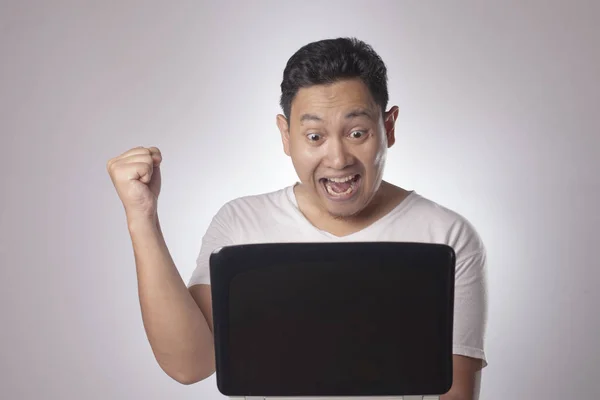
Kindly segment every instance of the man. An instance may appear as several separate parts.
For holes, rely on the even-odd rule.
[[[486,320],[485,248],[476,231],[465,218],[417,194],[382,180],[387,151],[395,142],[395,122],[399,114],[396,106],[387,109],[388,96],[386,66],[369,45],[354,39],[341,38],[310,43],[299,50],[289,59],[283,75],[281,102],[283,113],[276,118],[285,153],[290,156],[300,182],[275,192],[238,198],[225,204],[214,217],[203,239],[196,268],[189,283],[185,284],[172,260],[161,232],[157,211],[157,199],[159,194],[161,154],[157,148],[134,148],[108,162],[108,170],[125,209],[135,257],[143,322],[154,354],[161,368],[178,383],[189,384],[202,380],[215,372],[208,262],[211,251],[222,246],[243,243],[317,241],[408,241],[442,243],[452,246],[457,256],[455,284],[454,375],[452,388],[442,399],[472,399],[477,397],[479,372],[486,364],[483,346]]]

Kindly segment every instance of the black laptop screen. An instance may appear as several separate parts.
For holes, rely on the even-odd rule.
[[[453,253],[442,247],[405,247],[390,245],[364,244],[357,247],[321,244],[304,253],[300,245],[281,245],[288,248],[265,247],[260,254],[251,252],[258,249],[240,248],[216,262],[213,274],[213,296],[217,358],[217,377],[220,390],[226,395],[293,396],[340,396],[438,394],[446,392],[451,382],[451,352],[453,277]],[[223,268],[221,277],[217,268]]]

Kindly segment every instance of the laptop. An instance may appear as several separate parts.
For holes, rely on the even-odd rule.
[[[451,247],[440,244],[396,242],[338,242],[334,243],[274,243],[224,246],[211,254],[210,263],[217,387],[222,394],[231,398],[352,398],[437,399],[451,388],[452,380],[452,359],[455,253]]]

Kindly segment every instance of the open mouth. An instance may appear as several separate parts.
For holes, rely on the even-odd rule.
[[[360,174],[347,175],[349,176],[330,178],[321,178],[320,181],[323,185],[328,195],[334,198],[349,198],[355,193],[358,188],[358,184],[360,180]]]

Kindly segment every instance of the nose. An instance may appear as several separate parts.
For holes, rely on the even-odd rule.
[[[328,142],[326,148],[327,153],[326,158],[326,166],[333,169],[337,169],[341,170],[349,166],[354,162],[352,154],[348,150],[340,138],[335,139],[331,138]]]

